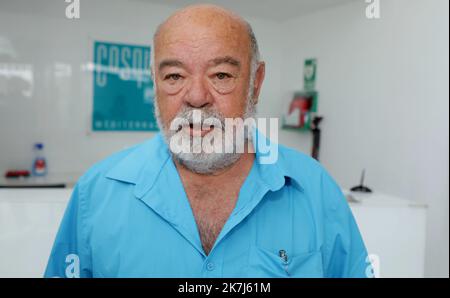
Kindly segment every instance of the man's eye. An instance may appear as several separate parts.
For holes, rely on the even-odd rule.
[[[168,74],[170,75],[165,76],[165,80],[171,80],[176,81],[180,79],[181,79],[181,75],[179,74]]]
[[[226,73],[217,73],[216,75],[217,79],[222,80],[226,79],[231,77],[232,76]]]

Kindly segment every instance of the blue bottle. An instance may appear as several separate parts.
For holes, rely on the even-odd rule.
[[[47,163],[44,154],[44,145],[41,143],[36,143],[34,146],[34,152],[35,156],[32,169],[32,172],[34,176],[45,176],[47,173]]]

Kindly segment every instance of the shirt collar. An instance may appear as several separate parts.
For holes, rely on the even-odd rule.
[[[159,175],[168,162],[172,162],[168,147],[160,132],[155,137],[137,146],[124,158],[115,165],[106,173],[106,177],[112,179],[128,183],[135,184],[134,193],[136,197],[141,198],[157,183]],[[272,192],[280,189],[289,181],[294,181],[293,185],[303,191],[299,177],[290,170],[292,168],[286,157],[281,150],[282,146],[269,140],[258,130],[254,128],[253,135],[255,154],[255,166],[259,177],[262,181]],[[278,151],[276,160],[272,163],[263,162],[268,155],[266,151],[267,147]]]
[[[138,197],[142,197],[156,182],[160,172],[164,167],[170,157],[167,147],[162,136],[159,132],[155,137],[135,147],[134,150],[114,166],[106,173],[106,177],[111,179],[133,184],[135,184],[135,189],[134,194]]]

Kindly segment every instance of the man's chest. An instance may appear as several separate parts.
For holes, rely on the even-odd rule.
[[[208,254],[212,248],[218,236],[233,210],[236,203],[239,191],[237,190],[215,190],[206,188],[196,192],[188,191],[187,192],[190,204],[204,250]]]

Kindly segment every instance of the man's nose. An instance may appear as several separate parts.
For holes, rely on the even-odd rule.
[[[211,104],[212,102],[212,97],[207,88],[207,82],[206,82],[201,78],[196,78],[192,80],[189,91],[186,95],[185,100],[186,104],[194,108],[202,108],[207,106]]]

